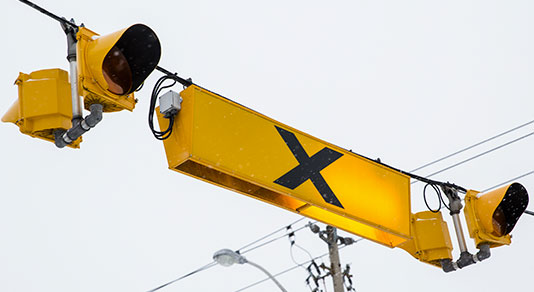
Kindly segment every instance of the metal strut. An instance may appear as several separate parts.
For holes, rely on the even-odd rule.
[[[69,69],[71,92],[72,106],[72,110],[73,116],[72,118],[73,124],[80,119],[84,118],[83,117],[81,105],[81,100],[78,91],[78,82],[77,78],[78,74],[77,69],[77,57],[76,44],[77,42],[76,35],[78,31],[78,26],[74,26],[70,23],[75,23],[73,18],[70,22],[60,22],[61,26],[66,35],[67,39],[67,59],[69,62]]]
[[[61,26],[67,37],[67,60],[69,61],[72,108],[72,126],[68,131],[58,130],[54,133],[55,139],[55,144],[58,148],[62,148],[70,144],[99,123],[102,119],[103,107],[101,104],[91,104],[90,109],[91,113],[86,117],[84,119],[81,105],[82,101],[78,91],[77,53],[76,48],[77,41],[76,36],[79,28],[75,23],[73,18],[69,21],[61,21]]]
[[[441,263],[443,271],[450,272],[463,268],[489,258],[491,254],[489,244],[484,244],[480,245],[479,250],[476,254],[472,254],[468,251],[459,215],[462,208],[461,198],[458,195],[457,190],[448,186],[442,186],[443,191],[449,200],[450,214],[453,220],[454,227],[460,250],[460,257],[455,263],[450,259],[442,259]]]
[[[83,23],[79,26],[75,23],[74,19],[68,20],[63,17],[60,17],[33,3],[27,0],[18,0],[21,2],[58,21],[66,35],[67,39],[67,59],[69,62],[69,71],[71,91],[72,109],[72,126],[68,131],[58,130],[54,133],[56,146],[62,148],[74,141],[90,129],[96,126],[102,119],[102,110],[103,106],[99,104],[93,104],[90,108],[91,113],[84,120],[81,103],[82,102],[78,92],[77,52],[76,48],[77,40],[76,36],[80,26],[83,27]]]

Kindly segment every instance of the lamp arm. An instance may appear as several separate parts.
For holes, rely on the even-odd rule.
[[[255,263],[248,260],[247,259],[247,263],[261,270],[262,271],[279,287],[281,291],[286,292],[288,291],[280,284],[276,278],[265,269],[259,265]]]

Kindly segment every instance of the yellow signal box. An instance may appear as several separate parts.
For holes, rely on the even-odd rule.
[[[407,251],[413,256],[421,261],[441,268],[441,260],[448,259],[452,259],[452,245],[450,235],[448,230],[447,223],[443,220],[441,211],[436,213],[429,211],[424,211],[412,215],[411,225],[412,231],[412,239],[403,244],[399,247]]]
[[[18,98],[12,106],[5,114],[2,119],[3,122],[10,122],[16,124],[22,133],[38,138],[54,142],[54,132],[58,130],[66,130],[71,127],[72,111],[72,104],[70,86],[68,75],[66,71],[59,69],[47,69],[33,72],[29,74],[20,73],[15,83],[18,87]],[[81,141],[81,137],[68,146],[78,148]]]
[[[186,174],[323,222],[390,247],[396,247],[410,238],[410,181],[409,177],[375,162],[280,123],[252,110],[192,84],[180,94],[183,99],[182,107],[174,123],[173,133],[164,143],[170,169]],[[160,129],[168,128],[168,120],[159,115]]]
[[[511,241],[510,233],[520,217],[526,209],[529,201],[528,194],[525,188],[520,183],[512,183],[512,184],[496,189],[486,193],[481,193],[471,190],[468,191],[465,197],[465,207],[464,211],[469,232],[471,238],[474,238],[477,248],[482,244],[489,244],[491,248],[503,245],[509,245]]]
[[[103,104],[103,112],[112,112],[126,109],[132,111],[136,103],[133,92],[137,89],[157,66],[161,53],[160,43],[155,33],[148,26],[141,24],[135,24],[125,29],[106,35],[101,36],[84,27],[80,27],[77,36],[77,49],[79,84],[80,95],[84,97],[84,105],[87,110],[91,104]]]

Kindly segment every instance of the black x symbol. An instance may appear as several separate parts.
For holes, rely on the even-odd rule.
[[[308,155],[294,134],[279,127],[275,126],[277,130],[299,163],[300,164],[273,182],[293,190],[307,180],[310,179],[325,201],[341,208],[344,208],[327,183],[320,173],[320,171],[344,155],[326,147],[310,157]]]

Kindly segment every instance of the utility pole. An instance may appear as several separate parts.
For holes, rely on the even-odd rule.
[[[310,224],[310,228],[312,232],[318,234],[321,239],[328,244],[330,263],[330,268],[326,267],[323,263],[320,267],[328,271],[328,273],[325,277],[331,274],[333,281],[334,292],[344,292],[344,287],[343,274],[341,270],[340,259],[339,254],[338,241],[340,241],[347,245],[356,242],[350,238],[339,238],[337,235],[337,230],[335,227],[328,225],[325,230],[321,230],[318,226],[314,224]]]
[[[326,228],[326,240],[322,237],[323,240],[327,242],[329,251],[329,255],[331,264],[330,271],[333,281],[334,292],[344,292],[343,279],[343,275],[341,271],[341,268],[339,254],[338,243],[337,228],[328,225]]]

